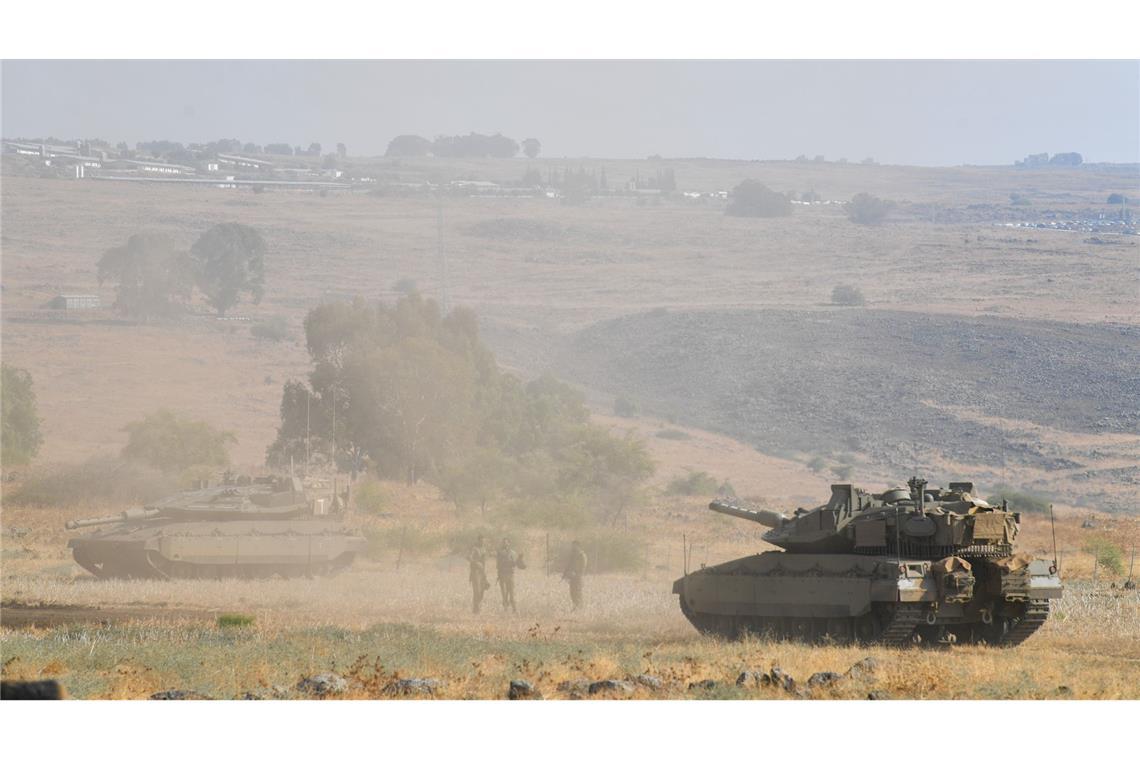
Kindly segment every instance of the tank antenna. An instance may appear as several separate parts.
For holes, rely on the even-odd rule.
[[[1053,565],[1051,569],[1051,574],[1056,574],[1059,569],[1055,529],[1055,525],[1053,509],[1053,505],[1050,503],[1050,519],[1053,545],[1054,559]]]

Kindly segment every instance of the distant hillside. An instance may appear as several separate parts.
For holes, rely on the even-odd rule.
[[[1073,469],[1073,477],[1088,477],[1088,462],[1074,462],[1054,446],[1011,443],[1000,424],[975,419],[980,416],[1022,420],[1068,433],[1140,433],[1140,328],[1129,326],[1088,326],[991,318],[976,319],[875,310],[682,312],[659,310],[601,323],[579,332],[555,362],[559,374],[598,391],[633,398],[645,412],[738,437],[767,452],[853,452],[892,470],[912,468],[916,456],[979,464],[1016,463],[1047,471]],[[1101,473],[1112,482],[1140,484],[1140,467],[1117,467]]]

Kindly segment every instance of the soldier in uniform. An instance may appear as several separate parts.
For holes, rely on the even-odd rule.
[[[583,579],[587,566],[587,556],[581,547],[579,541],[573,541],[569,559],[562,578],[568,581],[573,610],[579,609],[583,601]]]
[[[491,587],[487,579],[485,565],[487,556],[483,536],[479,535],[468,555],[469,567],[469,581],[472,587],[473,599],[473,613],[479,613],[485,591]]]
[[[509,539],[503,538],[496,557],[497,581],[501,591],[504,611],[509,607],[513,612],[517,612],[514,583],[514,568],[525,569],[525,564],[521,555],[517,554],[511,547]]]

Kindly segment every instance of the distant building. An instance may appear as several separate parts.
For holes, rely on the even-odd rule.
[[[273,163],[269,161],[232,154],[223,154],[219,153],[217,156],[217,162],[222,166],[256,170],[259,171],[267,171],[273,169]]]
[[[69,310],[95,309],[101,307],[101,300],[98,295],[82,294],[61,294],[52,299],[49,303],[49,308]]]
[[[196,171],[193,167],[159,161],[155,161],[127,159],[118,159],[107,164],[107,168],[119,170],[135,171],[143,174],[163,176],[172,175],[192,174]]]

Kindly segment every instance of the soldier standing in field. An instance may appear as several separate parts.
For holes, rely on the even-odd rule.
[[[501,591],[504,610],[510,608],[513,612],[517,612],[515,597],[514,576],[514,568],[525,569],[525,564],[521,555],[517,554],[511,547],[509,539],[503,538],[496,557],[497,581]]]
[[[487,557],[484,542],[484,537],[480,534],[468,555],[469,567],[469,581],[472,587],[473,599],[473,613],[479,613],[484,593],[491,586],[487,580],[485,564]]]
[[[569,559],[565,570],[562,575],[563,579],[568,581],[573,610],[577,610],[581,607],[583,600],[583,579],[587,566],[587,556],[581,547],[579,541],[573,541]]]

